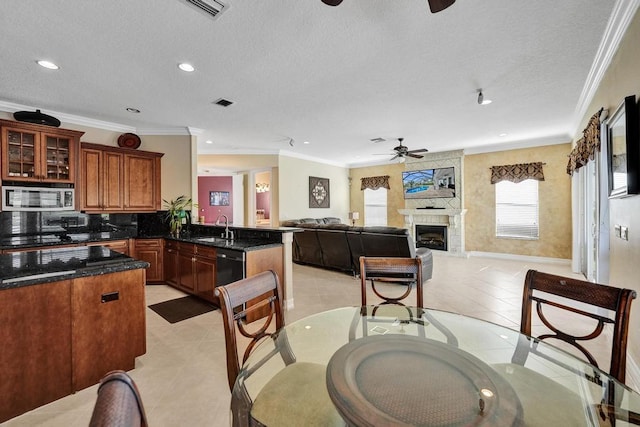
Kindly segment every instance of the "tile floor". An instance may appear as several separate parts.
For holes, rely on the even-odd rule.
[[[230,426],[229,411],[230,393],[227,385],[224,336],[219,310],[174,324],[169,323],[147,308],[147,353],[136,361],[136,367],[130,374],[139,387],[151,426]],[[469,259],[436,254],[434,261],[434,275],[425,287],[425,303],[428,307],[461,313],[517,329],[519,324],[522,285],[526,271],[531,268],[561,275],[579,277],[571,273],[569,265],[526,263],[516,261],[474,257]],[[336,307],[360,304],[359,280],[345,274],[294,264],[294,309],[286,313],[287,323],[311,314]],[[73,395],[66,397],[8,421],[2,426],[87,426],[95,403],[97,386],[92,386]],[[181,292],[167,286],[160,285],[146,287],[147,305],[183,296]]]

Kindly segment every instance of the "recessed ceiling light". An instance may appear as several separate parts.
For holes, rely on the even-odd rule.
[[[508,135],[507,133],[503,133],[499,134],[499,137],[504,137]]]
[[[488,99],[484,99],[481,103],[481,105],[487,105],[492,103],[492,100]]]
[[[212,144],[214,142],[210,140],[206,140],[205,143],[210,144]]]
[[[54,70],[58,70],[60,68],[55,63],[45,60],[38,60],[37,63],[41,66],[48,69]]]
[[[128,111],[128,112],[137,114],[141,112],[139,109],[133,108],[132,107],[128,107],[127,109],[126,107],[126,111]]]
[[[178,68],[186,72],[191,72],[195,71],[195,69],[191,64],[187,63],[180,63],[179,65],[178,63]]]
[[[304,141],[303,144],[310,144],[310,142],[308,141]]]

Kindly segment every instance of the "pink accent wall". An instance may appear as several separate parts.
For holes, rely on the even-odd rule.
[[[219,215],[224,214],[229,218],[229,223],[232,223],[233,213],[233,193],[232,189],[233,185],[231,176],[204,176],[198,178],[198,199],[199,209],[198,216],[205,216],[205,223],[214,223]],[[210,206],[210,192],[229,192],[229,206]],[[196,218],[193,219],[195,223]]]
[[[269,198],[270,196],[270,192],[265,192],[261,193],[256,193],[256,209],[263,209],[264,211],[264,219],[269,219],[270,217],[270,202]]]

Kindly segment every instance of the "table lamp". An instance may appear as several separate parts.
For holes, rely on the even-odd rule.
[[[359,212],[355,211],[351,211],[353,212],[349,212],[349,218],[352,222],[352,226],[355,226],[355,222],[359,219]]]

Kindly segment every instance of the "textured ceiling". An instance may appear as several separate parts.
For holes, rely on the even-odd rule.
[[[489,0],[460,0],[443,12],[431,14],[425,0],[346,0],[338,7],[328,7],[319,0],[225,0],[229,7],[214,20],[179,0],[40,1],[32,0],[4,0],[0,20],[0,101],[129,126],[138,133],[192,128],[199,129],[199,151],[213,153],[247,153],[287,151],[298,155],[350,164],[379,160],[397,144],[391,138],[403,137],[409,149],[428,148],[431,152],[531,140],[568,141],[576,130],[576,109],[614,5],[614,1],[552,0],[521,1]],[[58,64],[61,70],[49,71],[34,64],[36,59],[48,59]],[[477,88],[483,88],[485,97],[494,100],[489,106],[477,105]],[[182,60],[194,64],[196,71],[187,75],[176,67]],[[235,101],[226,109],[212,104],[219,97]],[[127,106],[141,110],[141,114],[126,113]],[[378,137],[389,139],[376,145],[369,140]]]

